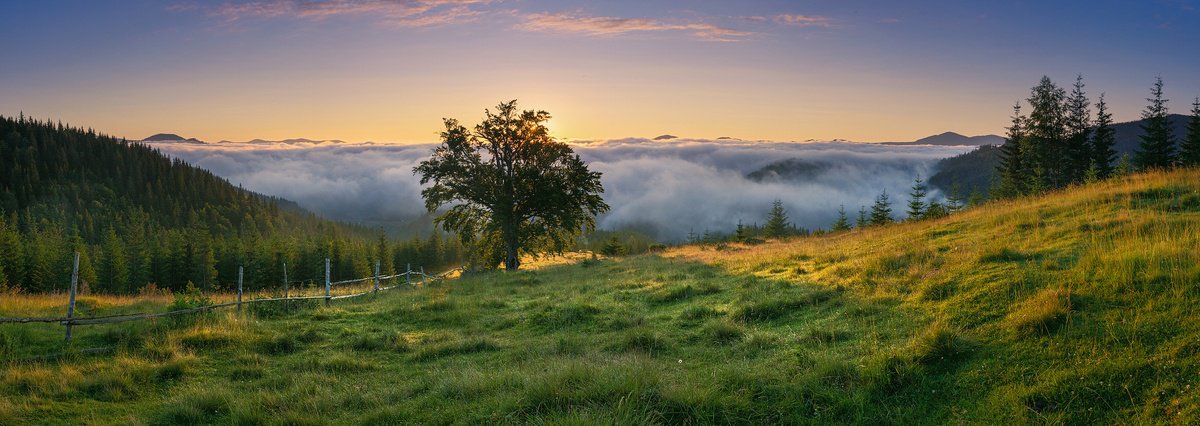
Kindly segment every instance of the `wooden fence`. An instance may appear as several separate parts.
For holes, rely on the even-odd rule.
[[[380,263],[376,260],[374,276],[330,282],[330,260],[326,257],[325,262],[324,296],[310,296],[290,297],[286,263],[283,264],[284,284],[284,297],[251,299],[243,301],[243,268],[239,267],[236,301],[157,313],[132,313],[82,317],[74,317],[79,276],[79,253],[76,251],[70,287],[66,317],[0,317],[0,324],[9,323],[59,323],[65,327],[65,339],[68,343],[72,337],[72,327],[76,326],[118,323],[196,313],[227,307],[236,307],[240,313],[243,304],[271,302],[282,302],[323,299],[326,306],[331,306],[332,301],[359,297],[401,287],[411,287],[415,285],[414,278],[419,278],[422,285],[428,280],[443,280],[460,268],[456,268],[437,275],[429,275],[424,272],[424,268],[414,271],[410,264],[406,265],[406,272],[384,276],[380,276]],[[352,284],[373,281],[371,290],[334,296],[331,289],[335,286]],[[396,283],[390,286],[383,286],[382,283],[396,278]],[[404,278],[403,285],[398,281],[400,277]]]

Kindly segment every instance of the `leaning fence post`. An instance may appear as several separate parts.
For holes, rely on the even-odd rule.
[[[425,272],[423,266],[420,267],[421,280],[421,284],[423,287],[426,281],[426,277]]]
[[[326,258],[325,263],[325,302],[327,307],[331,306],[330,283],[330,262],[329,258]]]
[[[405,272],[406,285],[410,285],[411,287],[411,263],[407,263],[409,264],[406,264],[406,274]]]
[[[237,305],[237,312],[240,313],[242,309],[242,304],[243,282],[243,267],[239,265],[238,282]]]
[[[374,292],[377,293],[380,288],[380,262],[378,259],[375,264],[374,283]]]
[[[66,329],[65,334],[65,341],[69,343],[72,337],[72,325],[71,320],[73,316],[76,302],[76,297],[78,280],[79,264],[79,260],[80,256],[79,252],[75,252],[73,269],[70,286],[69,297],[69,301],[67,313]]]
[[[287,268],[286,261],[283,261],[283,271],[284,299],[283,301],[285,310],[287,309],[288,305],[289,290],[289,286],[287,274]]]

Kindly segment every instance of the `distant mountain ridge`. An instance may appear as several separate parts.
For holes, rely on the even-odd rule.
[[[256,138],[248,141],[236,141],[222,140],[216,143],[264,144],[291,144],[289,145],[302,144],[337,143],[346,143],[345,141],[336,139],[328,140],[316,140],[304,138],[295,138],[280,140],[269,140]],[[171,133],[159,133],[141,140],[141,142],[164,142],[187,143],[194,143],[205,144],[210,143],[194,138],[185,138],[177,134]]]
[[[910,142],[882,142],[883,145],[924,145],[947,146],[972,146],[999,145],[1004,142],[1004,137],[993,135],[967,136],[954,132],[946,132],[944,133],[930,136]]]
[[[159,133],[141,140],[144,142],[164,142],[168,141],[175,142],[204,143],[204,142],[194,138],[185,138],[176,134],[168,133]]]

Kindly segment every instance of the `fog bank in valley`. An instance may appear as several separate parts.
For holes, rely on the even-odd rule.
[[[602,172],[606,200],[613,209],[598,220],[601,229],[637,227],[665,240],[680,241],[690,232],[729,232],[739,223],[762,223],[773,200],[781,199],[795,225],[807,228],[829,228],[841,204],[852,217],[860,206],[869,206],[882,189],[890,193],[898,218],[915,176],[928,177],[936,160],[968,151],[969,147],[894,146],[840,142],[786,142],[691,139],[656,140],[633,138],[614,140],[572,142],[575,151],[597,171]],[[265,141],[212,143],[151,142],[152,146],[256,192],[283,197],[297,202],[302,206],[332,219],[371,223],[398,223],[420,219],[424,211],[418,180],[411,169],[428,156],[434,144],[408,145],[301,141]],[[746,175],[785,159],[816,166],[800,176],[776,176],[772,169],[757,173],[758,180],[747,179]]]

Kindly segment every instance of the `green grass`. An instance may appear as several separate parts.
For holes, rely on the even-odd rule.
[[[167,321],[76,328],[77,343],[59,358],[35,360],[29,356],[63,351],[61,327],[53,325],[0,326],[0,347],[6,363],[0,379],[0,424],[364,424],[414,423],[649,424],[1005,424],[1196,424],[1200,415],[1200,208],[1194,201],[1200,187],[1200,171],[1137,176],[1031,199],[991,204],[944,219],[781,242],[724,248],[685,247],[658,254],[475,276],[443,284],[285,311],[223,312],[178,324]],[[0,305],[0,315],[58,308],[36,296],[13,295]],[[110,354],[83,354],[77,348],[112,346]],[[95,314],[126,308],[95,303]],[[21,307],[22,296],[38,302]]]

